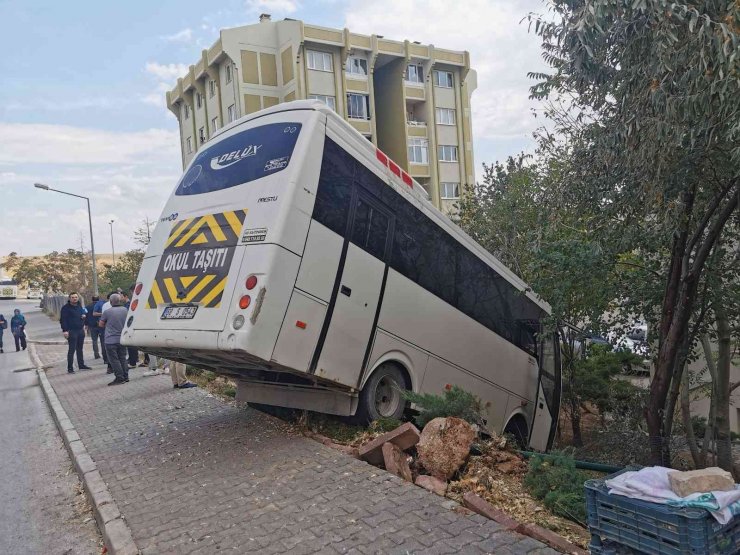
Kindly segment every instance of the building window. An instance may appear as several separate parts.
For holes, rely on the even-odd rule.
[[[186,140],[186,149],[188,154],[191,154],[192,152],[192,138],[190,137],[189,136]]]
[[[420,164],[428,164],[428,140],[424,138],[412,137],[407,140],[409,163]]]
[[[214,117],[211,121],[211,133],[214,133],[218,128],[218,117]]]
[[[370,120],[369,103],[369,95],[348,93],[347,98],[348,118]]]
[[[307,50],[307,59],[308,69],[321,71],[332,72],[333,70],[332,56],[330,53],[310,50]]]
[[[214,80],[209,80],[209,97],[213,98],[215,96],[216,90],[216,81]]]
[[[367,76],[367,59],[352,56],[348,59],[347,63],[347,67],[346,71],[348,75],[356,76],[360,76],[364,77]]]
[[[438,145],[438,155],[439,161],[448,162],[458,162],[458,147],[451,145]]]
[[[231,123],[231,122],[235,121],[236,117],[235,105],[233,104],[228,107],[227,113],[228,115],[228,119],[227,123]]]
[[[200,93],[196,93],[196,105],[199,110],[202,106],[202,96]]]
[[[440,182],[441,196],[442,199],[460,199],[460,184],[456,182]]]
[[[439,87],[448,88],[453,88],[453,76],[451,72],[444,71],[440,71],[434,70],[434,84]]]
[[[456,125],[456,117],[454,109],[442,108],[436,108],[436,123],[444,125]]]
[[[199,138],[200,144],[202,144],[206,142],[205,127],[200,127],[199,130]]]
[[[334,96],[322,95],[310,94],[308,99],[314,99],[322,102],[332,109],[332,110],[336,110],[336,101]]]
[[[230,83],[232,80],[232,68],[231,64],[227,64],[225,69],[226,73],[226,83]]]
[[[407,65],[406,80],[407,82],[414,83],[424,84],[423,69],[421,65],[413,64]]]
[[[190,111],[189,105],[185,104],[184,105],[184,119],[189,119]]]

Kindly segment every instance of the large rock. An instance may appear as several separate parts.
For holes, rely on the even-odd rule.
[[[419,475],[416,479],[415,483],[416,485],[434,493],[440,496],[444,496],[446,492],[447,488],[447,483],[432,476],[424,475]]]
[[[397,446],[400,450],[405,450],[416,445],[420,436],[419,431],[412,423],[407,422],[390,432],[386,433],[363,445],[359,449],[358,453],[360,458],[374,465],[380,465],[383,461],[382,446],[386,443],[391,443]]]
[[[450,479],[466,460],[469,454],[471,446],[476,436],[475,432],[470,424],[460,418],[454,417],[440,418],[432,419],[424,428],[417,446],[417,452],[422,466],[428,470],[432,476],[446,482]]]
[[[734,479],[730,473],[717,467],[712,467],[703,469],[691,471],[677,471],[668,473],[669,482],[672,491],[681,497],[685,497],[694,493],[704,493],[712,491],[729,491],[735,488]]]
[[[386,470],[400,477],[409,482],[413,482],[412,473],[409,464],[407,455],[397,446],[392,443],[388,442],[382,446],[382,453]]]

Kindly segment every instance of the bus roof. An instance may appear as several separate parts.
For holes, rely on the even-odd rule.
[[[433,205],[423,187],[379,149],[326,104],[317,100],[297,100],[290,102],[285,102],[240,118],[218,130],[212,137],[215,138],[227,131],[247,122],[272,114],[300,110],[309,110],[319,112],[348,131],[355,140],[354,145],[358,150],[367,152],[369,159],[374,160],[377,166],[384,167],[381,173],[385,181],[402,195],[409,196],[419,201],[420,207],[427,216],[485,262],[510,283],[550,315],[552,310],[550,305],[536,294],[524,281],[468,235],[446,215]]]

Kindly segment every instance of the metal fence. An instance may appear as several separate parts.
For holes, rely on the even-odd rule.
[[[46,296],[46,295],[42,297],[41,306],[46,314],[54,318],[59,319],[62,306],[67,303],[67,296],[63,295]]]

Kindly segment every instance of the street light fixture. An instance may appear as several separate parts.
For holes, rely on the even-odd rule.
[[[34,187],[43,190],[52,191],[71,196],[84,199],[86,201],[87,205],[89,227],[91,246],[92,267],[93,287],[93,294],[98,296],[98,284],[94,244],[91,215],[90,202],[88,197],[83,196],[67,192],[52,188],[47,185],[40,183],[34,183]]]
[[[109,225],[110,225],[111,239],[112,256],[113,260],[113,264],[115,264],[115,254],[114,243],[113,228],[113,224],[115,220],[110,220]]]

